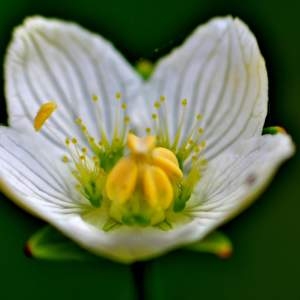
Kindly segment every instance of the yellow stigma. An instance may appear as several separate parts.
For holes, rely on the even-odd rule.
[[[43,104],[41,106],[35,117],[34,122],[34,128],[36,131],[40,131],[40,130],[43,126],[45,122],[49,119],[52,114],[56,109],[57,108],[57,104],[54,102],[50,101]]]
[[[135,155],[142,154],[146,154],[151,152],[155,146],[155,137],[153,136],[148,136],[141,138],[138,137],[131,133],[129,133],[128,136],[127,141],[127,145],[132,154],[137,154]]]
[[[127,145],[130,152],[129,155],[119,160],[107,176],[106,185],[106,195],[113,203],[120,205],[136,201],[135,207],[142,209],[166,210],[170,207],[174,199],[174,184],[184,176],[181,171],[176,157],[173,152],[165,148],[159,147],[155,147],[156,141],[155,136],[148,136],[140,138],[129,132],[127,140]]]

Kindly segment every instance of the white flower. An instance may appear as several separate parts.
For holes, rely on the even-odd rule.
[[[248,206],[266,185],[280,164],[293,153],[293,145],[288,134],[261,135],[267,110],[267,76],[264,62],[254,37],[245,24],[231,17],[217,18],[198,28],[183,45],[158,62],[151,78],[144,82],[134,70],[106,40],[71,23],[33,16],[16,30],[7,55],[5,67],[6,91],[10,127],[0,127],[0,175],[2,189],[19,205],[33,214],[45,220],[87,250],[123,262],[131,262],[156,256],[173,248],[201,240],[210,232]]]

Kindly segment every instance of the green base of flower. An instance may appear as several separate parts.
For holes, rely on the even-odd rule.
[[[92,254],[85,250],[63,235],[59,231],[48,225],[38,231],[30,238],[25,246],[25,251],[26,255],[34,258],[55,261],[90,261],[101,260],[101,257]],[[191,250],[197,252],[217,254],[218,257],[225,258],[229,257],[232,252],[232,244],[228,237],[222,233],[215,231],[202,240],[184,247],[183,249]],[[107,223],[107,229],[111,231],[111,226],[116,226],[117,222]],[[159,225],[168,230],[171,229],[166,222]]]

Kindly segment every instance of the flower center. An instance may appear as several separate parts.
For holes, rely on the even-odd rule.
[[[164,230],[171,227],[171,220],[173,216],[183,211],[196,185],[199,181],[206,162],[200,154],[206,143],[200,139],[204,131],[199,125],[203,116],[197,114],[190,130],[186,134],[183,124],[185,124],[187,100],[183,99],[181,103],[181,112],[176,133],[174,137],[170,139],[167,124],[164,120],[165,104],[166,98],[162,97],[153,104],[157,112],[151,114],[154,125],[152,129],[146,128],[146,137],[139,137],[132,133],[129,126],[130,120],[126,113],[126,103],[121,102],[121,94],[117,93],[115,97],[118,104],[115,114],[112,136],[108,137],[101,121],[99,121],[100,142],[90,134],[87,127],[81,118],[77,118],[75,122],[82,134],[80,141],[74,137],[67,137],[64,142],[68,150],[68,154],[63,156],[62,160],[69,168],[76,181],[76,190],[93,206],[89,209],[100,209],[101,215],[107,216],[102,229],[108,231],[117,224],[122,224],[132,226],[158,226]],[[34,129],[39,131],[57,108],[56,102],[47,102],[41,106],[34,120]],[[92,96],[93,103],[98,104],[99,100],[97,96]],[[99,110],[98,116],[104,116]],[[99,104],[95,109],[100,110]],[[53,133],[51,127],[47,127]]]
[[[112,202],[112,207],[111,212],[114,218],[121,222],[130,224],[140,220],[144,222],[154,224],[164,220],[164,211],[170,207],[174,199],[174,191],[175,185],[182,179],[183,174],[179,167],[177,159],[173,152],[163,147],[155,147],[156,141],[155,136],[149,136],[140,138],[129,132],[127,140],[127,146],[130,152],[129,155],[119,160],[108,175],[106,183],[106,192],[107,196]],[[125,205],[129,215],[124,217],[122,212]]]

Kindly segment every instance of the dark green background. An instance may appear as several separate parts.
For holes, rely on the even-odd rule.
[[[18,25],[27,15],[40,14],[74,20],[112,40],[132,63],[142,57],[154,60],[161,56],[177,45],[199,24],[216,15],[232,14],[244,20],[256,35],[263,54],[266,59],[270,82],[270,112],[266,124],[283,125],[293,137],[297,145],[300,140],[300,6],[298,1],[251,0],[239,1],[198,1],[194,0],[172,1],[112,0],[108,2],[84,0],[64,1],[52,1],[47,4],[42,1],[10,0],[0,3],[0,57],[1,63],[14,26]],[[177,251],[147,263],[146,286],[148,299],[210,299],[293,300],[300,299],[300,200],[299,177],[300,162],[299,155],[295,157],[283,166],[267,190],[254,205],[243,214],[225,226],[224,230],[233,240],[235,251],[233,257],[226,261],[217,259],[213,256]],[[22,211],[3,196],[0,203],[0,299],[44,300],[67,299],[134,299],[135,292],[129,267],[104,260],[97,263],[57,263],[31,260],[23,255],[22,248],[27,239],[42,223]],[[1,87],[1,122],[6,123],[3,89]]]

